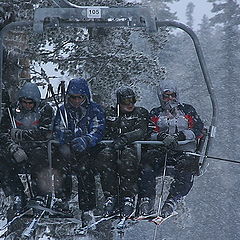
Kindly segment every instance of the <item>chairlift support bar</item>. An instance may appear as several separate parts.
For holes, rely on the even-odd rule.
[[[132,27],[141,27],[146,26],[146,29],[150,32],[157,32],[156,22],[151,11],[147,8],[120,8],[98,7],[89,7],[73,8],[42,8],[36,9],[34,16],[34,20],[33,29],[35,32],[42,33],[44,30],[44,22],[46,18],[50,18],[54,20],[58,20],[65,19],[77,21],[75,26],[82,27],[98,27],[99,24],[101,28],[103,24],[107,27],[114,27],[119,26]],[[120,19],[127,19],[127,21],[120,21]],[[89,20],[99,19],[97,21],[89,21]],[[116,19],[119,21],[112,21]],[[144,19],[145,24],[143,22]]]
[[[155,21],[155,18],[149,9],[145,7],[123,8],[125,7],[118,8],[100,7],[96,6],[90,7],[84,6],[84,7],[72,5],[66,0],[52,0],[61,8],[43,8],[36,9],[34,20],[33,22],[15,22],[7,25],[0,31],[0,90],[2,89],[3,65],[3,43],[4,35],[10,30],[16,27],[33,27],[33,30],[39,33],[43,32],[45,30],[45,26],[55,27],[68,25],[82,27],[108,27],[112,28],[121,26],[130,28],[139,27],[144,28],[150,32],[156,32],[161,27],[169,27],[169,26],[181,29],[187,33],[191,38],[194,44],[198,59],[212,104],[212,116],[208,142],[205,155],[207,155],[213,137],[215,137],[217,114],[218,116],[218,110],[217,103],[210,77],[207,68],[202,50],[198,39],[195,33],[187,26],[181,23],[173,21]],[[2,105],[2,91],[0,91],[0,106]],[[68,8],[62,8],[63,4],[67,4]],[[2,116],[2,108],[0,108],[0,120]],[[50,18],[49,22],[45,21]],[[97,18],[97,22],[93,20]],[[118,22],[113,20],[118,19]],[[70,19],[70,22],[65,21]],[[69,8],[69,7],[73,6],[73,8]]]

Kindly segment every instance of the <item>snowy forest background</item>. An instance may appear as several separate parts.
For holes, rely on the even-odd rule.
[[[66,28],[64,29],[50,29],[43,35],[33,34],[29,28],[27,34],[21,29],[16,29],[7,35],[5,41],[5,51],[3,79],[5,85],[14,101],[16,91],[26,80],[37,81],[39,85],[46,88],[46,84],[51,83],[56,87],[61,80],[67,81],[74,77],[82,76],[89,80],[95,99],[103,104],[108,104],[114,102],[114,90],[121,85],[129,85],[135,88],[139,96],[140,104],[149,110],[159,104],[154,87],[163,81],[176,82],[181,92],[181,100],[193,104],[207,125],[211,114],[211,104],[192,42],[189,36],[184,32],[170,28],[161,30],[156,34],[149,35],[142,30],[116,29],[78,29]],[[196,33],[199,38],[219,105],[219,112],[217,134],[209,155],[213,156],[239,160],[239,148],[240,116],[239,112],[240,98],[239,90],[240,62],[240,7],[237,0],[208,0],[212,5],[213,17],[204,16]],[[240,165],[210,160],[210,164],[206,173],[202,176],[196,178],[194,187],[186,199],[185,213],[175,221],[170,221],[159,228],[159,239],[177,240],[194,239],[204,239],[235,240],[239,239],[240,215],[239,203]],[[22,19],[33,19],[33,10],[38,7],[51,7],[51,1],[43,0],[0,0],[0,30],[8,23]],[[137,4],[119,0],[104,1],[98,0],[72,0],[71,2],[80,5],[130,6],[137,5],[148,6],[153,9],[159,20],[177,20],[176,14],[170,12],[169,3],[174,0],[144,0]],[[154,229],[153,223],[140,223],[127,232],[126,239],[151,239]],[[187,25],[192,27],[194,22],[194,1],[189,1],[186,11]],[[49,72],[49,66],[45,63],[52,63],[57,73]]]

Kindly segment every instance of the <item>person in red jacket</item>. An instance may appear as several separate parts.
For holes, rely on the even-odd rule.
[[[156,193],[156,177],[162,174],[165,161],[167,159],[167,166],[173,166],[174,168],[173,174],[174,180],[171,184],[168,196],[161,210],[161,216],[164,217],[170,216],[177,206],[177,202],[187,195],[193,185],[194,174],[198,171],[199,164],[195,157],[184,154],[184,151],[188,151],[192,152],[196,151],[197,139],[202,137],[203,123],[193,106],[184,103],[180,103],[179,98],[179,94],[175,86],[169,84],[167,85],[158,87],[158,95],[160,102],[160,106],[151,110],[150,112],[151,132],[151,140],[163,141],[163,146],[149,149],[143,156],[141,164],[141,169],[139,185],[139,192],[140,202],[139,207],[140,215],[147,215],[154,210],[153,209]]]
[[[52,137],[52,132],[51,127],[53,115],[53,109],[49,104],[42,100],[40,91],[35,83],[26,82],[21,88],[18,93],[18,101],[14,104],[5,106],[0,124],[0,148],[1,152],[0,157],[0,181],[6,196],[12,196],[13,198],[15,210],[19,212],[23,209],[26,204],[27,197],[24,191],[24,187],[18,175],[21,171],[26,172],[26,168],[31,173],[32,187],[34,198],[33,200],[38,200],[43,201],[49,191],[46,188],[46,174],[48,173],[47,144],[46,142]]]

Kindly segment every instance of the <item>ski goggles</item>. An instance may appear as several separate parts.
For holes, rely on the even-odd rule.
[[[125,98],[121,99],[120,103],[124,105],[135,104],[136,102],[136,98],[135,97],[131,97],[129,98]]]
[[[21,101],[19,101],[23,104],[28,105],[36,104],[35,103],[33,100],[29,100],[21,99]]]
[[[174,92],[168,93],[169,92],[164,92],[162,95],[163,100],[167,100],[171,98],[176,98],[177,96],[178,95]]]
[[[84,95],[69,95],[69,99],[70,98],[74,100],[78,99],[83,100],[87,97]]]

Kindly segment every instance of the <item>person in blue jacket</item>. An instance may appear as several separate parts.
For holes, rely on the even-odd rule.
[[[103,110],[100,105],[92,101],[89,87],[87,81],[81,77],[77,79],[72,79],[69,83],[66,93],[66,101],[57,111],[54,123],[54,132],[55,138],[60,142],[59,153],[65,166],[71,166],[72,171],[77,175],[78,183],[78,191],[79,207],[82,212],[82,218],[83,226],[90,224],[94,221],[93,209],[96,207],[95,188],[96,190],[94,174],[93,153],[97,144],[102,140],[105,128],[105,115]]]

